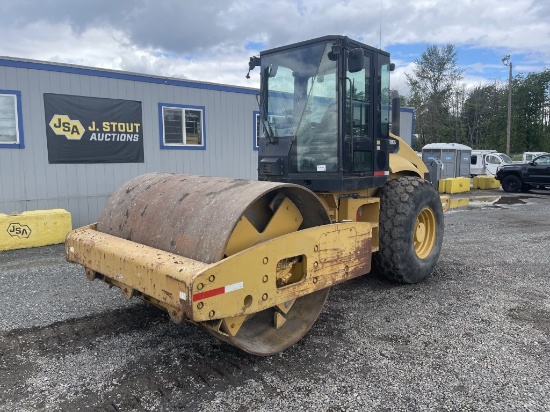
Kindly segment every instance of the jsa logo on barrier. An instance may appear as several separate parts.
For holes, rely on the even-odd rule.
[[[29,238],[31,234],[31,230],[29,226],[27,225],[22,225],[19,223],[11,223],[8,227],[7,231],[10,236],[14,237],[16,236],[20,238]]]
[[[85,130],[83,126],[79,120],[72,120],[66,115],[61,115],[55,114],[49,124],[52,129],[57,135],[64,136],[70,140],[80,140],[83,135]]]

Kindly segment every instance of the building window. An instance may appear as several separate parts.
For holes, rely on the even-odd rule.
[[[206,145],[205,142],[204,107],[169,104],[160,103],[159,106],[161,149],[205,149]]]
[[[23,129],[21,113],[21,93],[18,91],[0,90],[0,148],[15,148],[20,149],[24,148],[23,135]]]

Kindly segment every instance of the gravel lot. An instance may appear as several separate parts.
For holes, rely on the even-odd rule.
[[[550,191],[538,191],[514,196],[498,190],[471,192],[462,196],[503,196],[497,203],[479,203],[446,212],[444,249],[434,274],[422,284],[404,286],[392,284],[370,275],[333,287],[320,318],[306,337],[282,354],[265,358],[245,354],[190,324],[173,325],[165,314],[135,299],[126,301],[119,292],[98,281],[88,282],[81,267],[66,262],[62,245],[0,253],[0,411],[291,411],[449,411],[550,411]]]

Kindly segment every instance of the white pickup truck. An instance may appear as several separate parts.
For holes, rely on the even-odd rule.
[[[547,154],[547,152],[524,152],[522,157],[522,161],[523,163],[527,163],[531,162],[534,158],[544,154]]]
[[[498,152],[495,150],[472,150],[470,166],[470,172],[471,176],[484,175],[495,175],[499,166],[506,164],[511,164],[513,163],[510,157],[503,153]]]

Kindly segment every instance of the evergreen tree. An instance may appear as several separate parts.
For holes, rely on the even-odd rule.
[[[411,91],[410,105],[416,108],[416,133],[420,136],[415,149],[419,150],[425,144],[435,142],[451,142],[456,138],[456,120],[451,116],[452,96],[458,88],[458,83],[462,78],[462,72],[457,63],[457,53],[453,44],[448,44],[443,46],[431,45],[423,52],[420,58],[415,60],[416,67],[413,71],[413,75],[407,75],[407,83]]]

